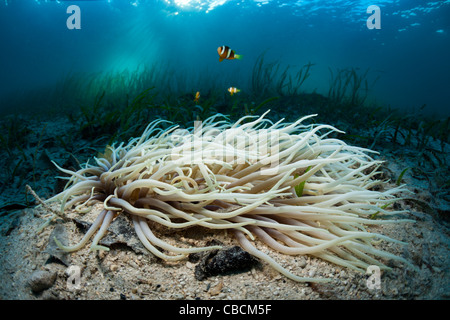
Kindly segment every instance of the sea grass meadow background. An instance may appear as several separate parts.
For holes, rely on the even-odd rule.
[[[308,78],[302,85],[302,92],[317,92],[326,96],[330,87],[331,73],[346,68],[352,68],[362,73],[368,70],[367,77],[369,88],[366,104],[410,110],[422,110],[425,114],[450,115],[450,72],[450,1],[397,0],[393,1],[287,1],[210,1],[156,1],[134,0],[83,1],[3,0],[0,4],[0,83],[1,112],[6,113],[19,110],[24,113],[51,107],[58,109],[76,109],[83,104],[91,104],[103,92],[113,100],[122,102],[135,96],[152,85],[159,93],[168,96],[200,92],[204,95],[213,89],[221,95],[231,86],[236,86],[253,98],[261,93],[252,84],[255,63],[263,53],[265,63],[277,63],[281,74],[287,66],[294,77],[298,69],[309,62],[313,64]],[[81,30],[70,30],[66,27],[67,7],[74,4],[81,8]],[[368,29],[365,22],[368,18],[367,7],[375,4],[381,8],[381,29]],[[243,60],[218,62],[217,47],[225,44],[244,56]]]

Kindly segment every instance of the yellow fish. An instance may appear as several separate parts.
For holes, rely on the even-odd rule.
[[[193,101],[197,103],[199,102],[200,96],[200,92],[198,92],[200,91],[196,92],[195,97]]]

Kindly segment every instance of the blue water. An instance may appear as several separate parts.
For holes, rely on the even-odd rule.
[[[330,79],[329,69],[357,67],[363,70],[370,68],[371,77],[380,77],[370,92],[371,101],[396,108],[417,108],[426,104],[425,110],[431,113],[450,115],[450,1],[383,0],[373,1],[323,1],[319,0],[277,1],[273,0],[257,1],[198,0],[152,1],[136,0],[69,1],[0,0],[0,97],[46,85],[50,86],[69,74],[76,72],[105,72],[121,70],[135,70],[139,65],[168,63],[176,71],[173,77],[184,77],[187,82],[205,74],[217,79],[230,75],[234,84],[245,89],[256,59],[265,51],[267,61],[277,61],[285,65],[301,66],[310,61],[315,64],[304,87],[305,91],[315,91],[326,94]],[[218,62],[217,46],[227,45],[244,56],[243,60]],[[80,29],[68,29],[66,22],[72,14],[65,12],[70,4],[80,7]],[[371,15],[366,9],[372,4],[380,8],[380,29],[368,29],[366,21]],[[6,110],[11,107],[2,104],[1,109]]]

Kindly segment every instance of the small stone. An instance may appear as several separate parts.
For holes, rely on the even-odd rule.
[[[217,296],[218,299],[222,299],[226,298],[226,293],[222,292]]]
[[[185,296],[183,294],[179,293],[175,293],[173,297],[174,300],[184,300],[185,298]]]
[[[103,250],[98,250],[98,256],[100,260],[102,260],[107,256],[108,252],[109,251]]]
[[[223,280],[221,280],[218,284],[211,289],[210,294],[213,296],[220,294],[221,291],[223,287]]]
[[[49,288],[53,285],[55,281],[57,276],[57,272],[46,271],[42,271],[41,270],[33,272],[28,281],[28,283],[31,289],[34,293],[38,293]]]
[[[298,263],[298,265],[300,268],[304,268],[307,264],[306,259],[303,257],[301,257]]]
[[[117,271],[119,268],[120,267],[116,264],[112,264],[110,267],[110,270],[113,272]]]
[[[139,267],[135,261],[131,260],[129,260],[128,263],[131,267],[135,269],[139,269]]]

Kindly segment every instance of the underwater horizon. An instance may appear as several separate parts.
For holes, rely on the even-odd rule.
[[[152,83],[158,92],[195,94],[198,90],[202,94],[213,89],[227,96],[229,87],[237,87],[245,94],[253,94],[251,83],[255,65],[262,56],[266,63],[278,64],[280,76],[285,67],[294,78],[296,70],[310,63],[309,77],[301,85],[301,92],[328,95],[332,79],[340,70],[351,68],[359,73],[366,86],[364,91],[366,105],[387,107],[402,110],[421,110],[425,115],[450,116],[450,83],[448,72],[450,68],[450,1],[246,1],[206,0],[145,1],[132,0],[64,1],[6,0],[0,3],[1,44],[0,58],[1,64],[0,111],[5,114],[18,110],[34,112],[41,100],[36,96],[45,97],[43,105],[58,104],[58,98],[48,101],[49,93],[57,87],[65,86],[65,90],[51,94],[69,97],[71,93],[78,95],[76,86],[66,79],[76,79],[76,85],[87,84],[94,75],[144,75],[157,66],[166,79],[153,75]],[[244,57],[238,61],[218,61],[217,48],[225,44]],[[69,5],[76,5],[80,10],[79,28],[69,29],[68,24],[74,12],[67,12]],[[366,12],[371,4],[379,7],[379,28],[369,28],[367,22],[374,11]],[[20,100],[27,96],[34,97],[32,105]],[[100,89],[93,95],[99,95],[103,89],[99,83]]]

